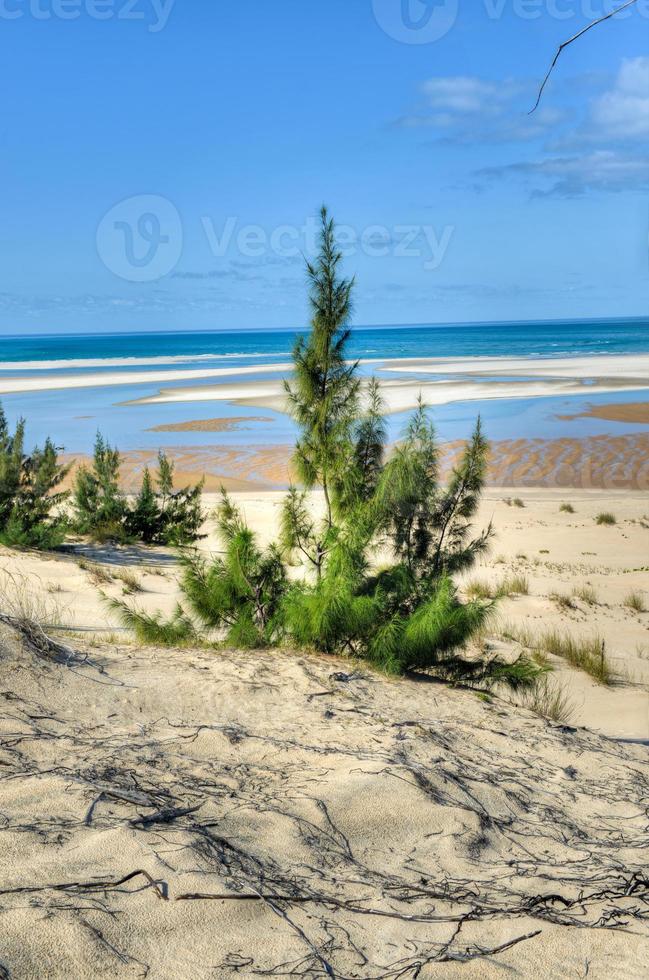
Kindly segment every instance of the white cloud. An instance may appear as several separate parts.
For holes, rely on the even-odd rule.
[[[592,127],[592,135],[602,140],[619,139],[635,139],[649,137],[649,57],[640,57],[632,59],[624,59],[613,88],[595,99],[591,107],[590,123]]]
[[[493,82],[474,76],[449,76],[430,79],[420,87],[425,99],[423,108],[416,113],[401,118],[397,124],[403,128],[426,128],[437,130],[441,141],[454,144],[525,142],[546,137],[549,131],[564,121],[566,113],[562,108],[543,107],[533,115],[529,115],[528,109],[532,98],[532,87],[514,79],[506,79]]]
[[[451,114],[470,114],[478,112],[496,111],[505,96],[504,87],[475,77],[465,76],[441,77],[430,79],[423,84],[422,90],[427,99],[430,108],[438,112],[447,112]]]
[[[477,178],[492,180],[510,176],[518,177],[535,185],[533,196],[547,196],[578,197],[588,190],[622,192],[649,188],[649,156],[639,156],[627,155],[608,150],[599,150],[588,154],[566,157],[555,157],[537,161],[516,163],[498,167],[484,168],[476,173]]]

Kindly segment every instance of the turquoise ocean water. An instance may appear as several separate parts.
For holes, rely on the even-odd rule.
[[[124,404],[169,388],[243,380],[236,369],[273,366],[287,361],[297,332],[260,330],[231,332],[190,332],[94,335],[0,336],[0,381],[18,378],[46,379],[49,374],[70,376],[106,372],[137,372],[145,377],[137,384],[0,394],[5,410],[11,420],[23,415],[28,421],[28,438],[36,443],[49,434],[71,452],[87,452],[98,428],[122,449],[211,445],[261,445],[290,442],[294,435],[292,424],[282,413],[246,409],[220,401],[142,405]],[[354,328],[349,347],[351,357],[373,360],[419,357],[450,358],[484,356],[545,358],[649,353],[649,317],[617,320],[492,323]],[[466,436],[478,412],[482,415],[492,439],[648,431],[648,427],[586,418],[567,423],[556,416],[573,413],[589,403],[649,400],[649,391],[594,395],[585,383],[583,396],[457,402],[435,408],[434,414],[442,440]],[[271,423],[252,422],[227,433],[155,433],[147,431],[156,424],[228,416],[246,417],[265,416]],[[166,370],[197,370],[216,367],[230,369],[233,373],[226,378],[158,382],[153,375]],[[397,436],[406,419],[398,414],[390,419],[391,436]],[[263,373],[258,379],[270,380],[278,375]],[[258,376],[246,373],[245,380],[251,381]]]

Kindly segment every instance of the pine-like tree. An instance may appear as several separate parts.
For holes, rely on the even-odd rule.
[[[208,563],[197,555],[187,556],[182,587],[193,613],[206,627],[225,630],[227,643],[250,648],[266,646],[277,640],[281,633],[282,601],[287,588],[286,571],[276,546],[262,549],[237,508],[223,490],[221,501],[216,513],[219,537],[224,549],[224,555]]]
[[[343,278],[339,271],[342,256],[335,243],[335,226],[324,207],[321,212],[321,225],[319,253],[314,263],[307,263],[307,274],[310,285],[311,331],[307,338],[299,337],[293,352],[294,372],[293,379],[285,384],[290,412],[300,428],[293,462],[300,481],[307,490],[319,485],[323,490],[326,510],[324,528],[314,529],[315,537],[310,546],[317,573],[321,575],[323,559],[329,547],[338,499],[337,490],[341,485],[352,456],[352,428],[357,417],[360,381],[357,376],[356,365],[347,363],[345,355],[350,332],[348,324],[352,308],[353,280]]]
[[[20,485],[24,440],[25,420],[19,420],[14,435],[10,433],[4,410],[0,404],[0,528],[4,528],[10,516]]]
[[[68,493],[56,492],[70,468],[59,463],[57,450],[51,440],[47,439],[43,448],[35,448],[30,455],[24,452],[24,438],[25,424],[23,420],[19,421],[12,436],[9,431],[4,411],[0,405],[0,539],[9,546],[48,549],[59,546],[65,536],[66,522],[59,510]]]
[[[470,567],[487,546],[492,528],[474,535],[471,529],[485,481],[488,447],[479,421],[462,458],[445,486],[440,479],[435,432],[422,402],[414,414],[404,438],[386,461],[387,430],[379,385],[372,379],[363,392],[356,364],[346,360],[353,281],[342,278],[334,224],[323,207],[319,255],[307,268],[312,314],[311,333],[294,345],[294,376],[286,386],[290,410],[300,429],[293,463],[304,489],[291,488],[282,508],[279,546],[263,550],[225,493],[217,516],[224,554],[210,563],[196,556],[187,557],[183,589],[194,617],[207,627],[223,631],[229,643],[253,647],[289,639],[300,646],[366,658],[388,671],[431,670],[453,681],[532,683],[540,668],[523,657],[514,664],[463,656],[463,649],[484,623],[492,607],[482,602],[462,602],[452,576]],[[178,611],[172,623],[126,611],[124,620],[164,640],[165,633],[176,638],[185,613]],[[171,497],[172,469],[161,460],[160,487],[165,510]],[[307,491],[318,487],[324,492],[324,519]],[[307,571],[289,585],[284,559]]]
[[[132,511],[128,518],[128,529],[134,538],[148,544],[152,544],[158,541],[161,531],[161,514],[149,469],[145,467],[141,488]]]
[[[119,482],[121,461],[119,452],[105,441],[100,433],[97,433],[91,467],[82,466],[76,473],[73,490],[73,496],[75,511],[75,527],[80,534],[88,534],[98,541],[107,540],[124,541],[128,536],[127,520],[128,516],[128,508],[126,499],[121,491]]]
[[[158,458],[158,474],[157,478],[160,500],[160,523],[159,542],[170,545],[182,546],[193,544],[200,536],[200,530],[205,518],[202,507],[202,496],[204,481],[194,486],[174,490],[174,464],[168,458],[164,452],[160,450]]]

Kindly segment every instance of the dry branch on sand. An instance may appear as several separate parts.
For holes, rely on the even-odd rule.
[[[53,655],[42,637],[5,628],[0,635],[0,682],[0,778],[3,784],[3,868],[0,898],[3,965],[12,976],[170,976],[213,977],[294,976],[404,980],[436,976],[435,965],[476,964],[461,976],[493,976],[501,969],[534,976],[546,969],[579,976],[585,951],[600,976],[610,955],[632,976],[638,975],[649,936],[649,877],[646,872],[648,771],[646,749],[545,722],[499,701],[481,703],[473,695],[427,683],[340,672],[336,661],[259,652],[218,655],[208,650],[93,650],[103,671]]]

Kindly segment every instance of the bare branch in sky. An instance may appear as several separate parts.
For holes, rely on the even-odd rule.
[[[637,0],[627,0],[614,10],[596,19],[587,25],[572,37],[567,40],[560,45],[556,53],[548,71],[539,90],[536,102],[529,114],[534,113],[539,105],[546,86],[555,67],[564,49],[576,41],[593,28],[613,17],[622,11],[637,3]]]

